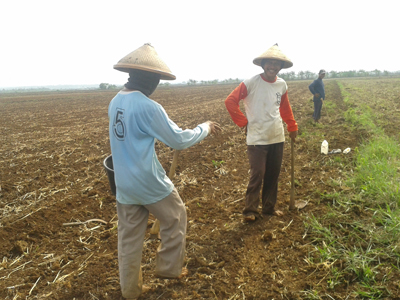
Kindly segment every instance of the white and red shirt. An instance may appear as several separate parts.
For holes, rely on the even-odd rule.
[[[247,125],[247,145],[266,145],[284,142],[285,138],[282,120],[287,124],[287,128],[289,132],[298,130],[288,98],[288,90],[286,82],[277,76],[274,82],[267,81],[261,73],[251,78],[243,81],[225,100],[225,104],[233,120],[238,126],[242,127]],[[246,115],[244,115],[240,109],[239,104],[240,100],[244,101]]]

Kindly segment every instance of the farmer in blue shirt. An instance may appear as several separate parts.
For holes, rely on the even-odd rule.
[[[150,44],[145,44],[123,58],[113,67],[118,70],[129,73],[129,79],[122,90],[114,97],[109,105],[108,113],[109,119],[109,133],[116,187],[118,222],[118,258],[121,290],[123,298],[130,299],[136,299],[149,288],[143,285],[142,281],[141,262],[144,236],[148,223],[149,213],[153,214],[160,222],[160,229],[161,243],[156,256],[156,275],[165,278],[179,278],[186,275],[188,271],[183,266],[185,250],[187,220],[185,207],[174,185],[158,160],[155,150],[155,143],[156,139],[177,150],[185,149],[201,141],[210,134],[214,134],[221,130],[218,123],[208,121],[199,125],[193,129],[182,130],[170,119],[162,106],[149,98],[161,80],[172,80],[176,78],[158,55]]]
[[[321,111],[323,103],[325,99],[325,93],[324,84],[322,80],[325,76],[326,71],[322,69],[319,71],[319,75],[317,79],[313,81],[313,83],[309,85],[309,89],[314,96],[313,98],[314,106],[313,120],[317,123],[321,116]]]

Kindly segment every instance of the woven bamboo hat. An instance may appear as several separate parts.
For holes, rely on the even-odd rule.
[[[258,57],[253,60],[253,63],[256,65],[261,66],[261,63],[263,59],[272,59],[279,60],[284,62],[284,64],[282,68],[289,68],[293,66],[292,62],[287,56],[283,54],[281,50],[279,49],[278,44],[276,44],[271,47],[265,52],[263,53]]]
[[[116,65],[112,66],[117,70],[129,73],[133,69],[137,69],[159,74],[161,75],[161,80],[175,80],[176,76],[172,74],[170,70],[166,64],[160,58],[152,45],[147,43],[142,46],[127,55],[121,59],[119,61]]]

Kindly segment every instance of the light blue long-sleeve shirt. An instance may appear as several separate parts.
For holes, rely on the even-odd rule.
[[[154,148],[156,139],[175,149],[180,150],[187,148],[203,140],[208,134],[210,129],[208,124],[204,123],[191,130],[182,130],[169,118],[163,107],[140,92],[119,92],[110,103],[108,111],[110,140],[116,186],[116,198],[120,203],[125,204],[145,205],[154,203],[168,196],[172,191],[174,186],[159,161]]]

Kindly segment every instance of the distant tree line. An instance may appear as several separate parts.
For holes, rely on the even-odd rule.
[[[359,77],[368,77],[391,76],[400,76],[400,71],[392,72],[385,70],[383,71],[376,69],[372,71],[367,71],[362,69],[357,71],[356,70],[344,71],[331,71],[326,73],[326,78],[336,78]],[[278,76],[288,81],[293,80],[311,80],[317,78],[318,74],[307,70],[308,71],[302,71],[296,72],[292,71],[279,73]],[[186,82],[181,83],[183,84],[190,85],[205,85],[228,84],[240,83],[244,80],[238,78],[234,79],[230,78],[221,81],[217,79],[213,80],[199,80],[190,79]],[[161,85],[167,86],[171,84],[168,82],[163,83],[159,83]]]
[[[376,69],[372,71],[367,71],[362,69],[357,71],[356,70],[344,71],[331,71],[326,73],[326,78],[365,77],[393,76],[400,76],[400,71],[390,72],[386,70],[382,71]],[[314,79],[318,76],[317,74],[307,70],[308,71],[302,71],[296,72],[292,71],[288,72],[282,72],[277,75],[287,81],[294,80],[310,80]],[[237,84],[243,81],[243,79],[235,78],[236,79],[230,78],[229,79],[221,80],[216,79],[212,80],[199,80],[190,79],[186,82],[180,83],[192,86],[193,85],[206,85],[229,84]],[[117,89],[122,87],[107,83],[101,83],[99,86],[100,89],[105,90]],[[163,86],[169,86],[172,84],[169,82],[163,82],[158,85]]]
[[[4,88],[0,90],[0,93],[11,93],[15,92],[18,93],[33,92],[37,92],[58,91],[79,90],[92,90],[97,88],[97,85],[50,85],[46,86],[30,86],[10,87]]]
[[[188,85],[194,85],[198,84],[205,85],[209,85],[224,84],[239,83],[243,80],[238,78],[234,79],[230,78],[221,81],[217,79],[211,80],[206,81],[206,80],[197,81],[197,80],[190,79],[185,83]]]
[[[390,76],[400,76],[400,71],[390,72],[386,70],[382,71],[376,69],[372,71],[367,71],[362,69],[357,71],[356,70],[344,71],[336,71],[332,70],[332,71],[326,73],[326,78],[330,78],[365,77],[369,77]],[[302,80],[313,79],[317,77],[317,74],[309,71],[300,71],[296,73],[293,71],[288,72],[284,72],[277,75],[285,80]]]
[[[103,90],[111,90],[119,88],[116,85],[107,83],[100,83],[99,88]]]

